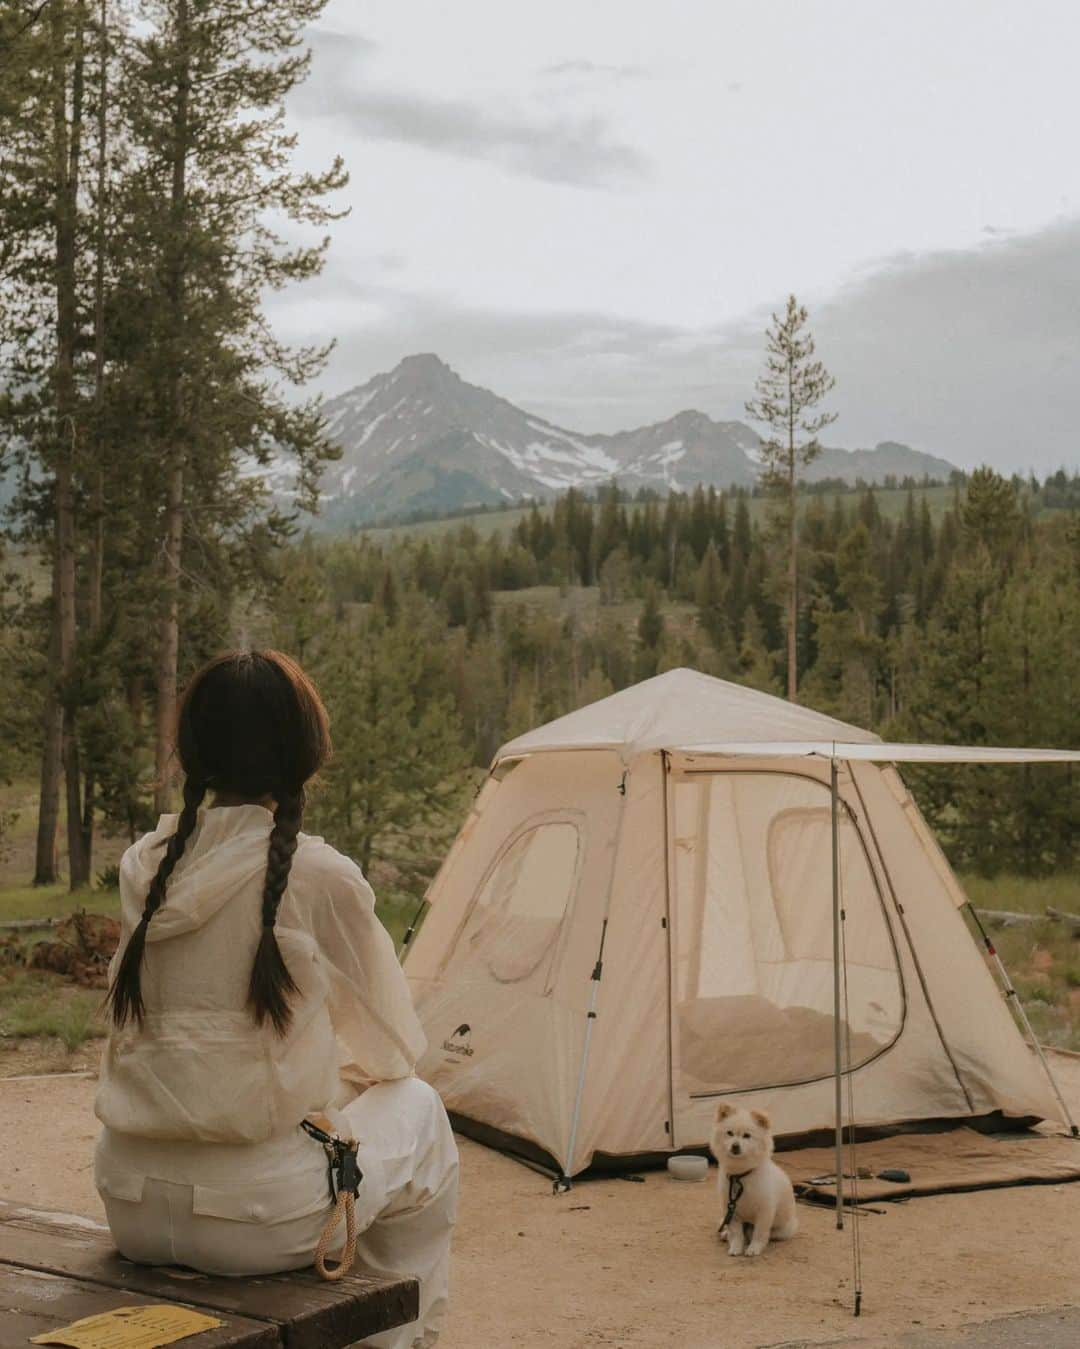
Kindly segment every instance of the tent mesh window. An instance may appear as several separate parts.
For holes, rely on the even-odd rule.
[[[674,960],[675,1028],[682,1089],[693,1096],[787,1085],[829,1076],[833,1072],[831,817],[828,788],[816,779],[787,773],[732,770],[692,774],[676,783],[673,798]],[[845,909],[852,1067],[861,1066],[895,1041],[903,1023],[904,1001],[895,948],[877,882],[856,824],[844,814],[839,827],[841,890]]]
[[[560,935],[576,890],[582,852],[582,836],[577,822],[563,818],[538,823],[517,834],[499,854],[483,879],[443,976],[484,973],[502,985],[536,979],[540,991],[548,991],[553,980]]]

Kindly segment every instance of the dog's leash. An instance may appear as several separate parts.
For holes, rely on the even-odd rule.
[[[728,1199],[727,1206],[720,1230],[726,1229],[734,1217],[739,1200],[743,1194],[744,1188],[742,1175],[729,1174]]]
[[[319,1239],[314,1260],[315,1269],[324,1280],[337,1281],[349,1272],[355,1258],[357,1234],[355,1212],[356,1199],[363,1176],[357,1161],[357,1142],[352,1139],[341,1139],[324,1116],[301,1120],[301,1128],[322,1145],[327,1155],[330,1194],[335,1206]],[[335,1231],[343,1216],[346,1228],[346,1244],[339,1263],[334,1268],[328,1268],[325,1259]]]

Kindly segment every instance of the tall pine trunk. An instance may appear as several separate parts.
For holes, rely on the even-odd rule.
[[[94,463],[90,500],[90,529],[87,586],[87,627],[92,640],[100,633],[103,607],[105,483],[107,443],[103,421],[105,385],[105,271],[107,159],[108,25],[107,0],[98,0],[98,75],[96,197],[94,293]],[[96,799],[96,781],[93,763],[87,763],[81,826],[83,854],[88,878],[92,868]]]
[[[70,130],[66,137],[66,168],[59,202],[57,235],[57,407],[61,444],[57,489],[58,560],[60,569],[59,662],[64,691],[63,757],[66,791],[66,817],[69,863],[69,888],[75,891],[89,883],[89,861],[83,845],[80,755],[74,686],[77,655],[77,552],[75,479],[78,428],[75,377],[75,358],[78,330],[77,293],[77,222],[84,84],[85,0],[75,6]],[[61,117],[56,143],[61,146],[66,128],[62,96],[54,105]],[[58,155],[58,170],[64,160]]]
[[[48,661],[49,675],[43,719],[43,742],[39,788],[39,802],[34,885],[50,885],[58,881],[57,837],[59,817],[60,785],[62,766],[63,710],[58,683],[58,596],[59,572],[54,561],[52,615]]]
[[[163,521],[163,601],[156,680],[156,773],[155,808],[161,812],[169,808],[173,776],[172,743],[176,713],[185,464],[185,443],[181,405],[183,393],[180,353],[174,347],[169,374],[169,427],[173,435],[166,458],[166,494]],[[184,338],[184,236],[191,52],[187,0],[176,0],[176,35],[178,62],[172,150],[170,209],[170,234],[166,284],[172,319],[172,341],[180,347]]]
[[[164,587],[164,610],[161,618],[156,686],[156,764],[155,809],[160,812],[169,810],[173,776],[172,747],[177,701],[177,675],[179,644],[179,600],[183,518],[184,463],[182,451],[174,446],[168,460],[163,549]]]
[[[796,470],[795,418],[794,411],[794,364],[789,358],[788,369],[788,481],[787,485],[789,517],[788,560],[787,647],[787,699],[796,702],[798,681],[797,655],[798,589],[797,562]]]
[[[76,268],[76,225],[82,113],[84,4],[76,5],[71,78],[71,121],[68,116],[67,12],[57,3],[50,9],[52,77],[52,140],[54,203],[56,342],[53,382],[55,423],[54,470],[55,522],[53,568],[53,632],[50,647],[50,683],[46,698],[35,875],[35,883],[52,883],[57,879],[56,845],[61,767],[66,779],[67,829],[71,887],[86,883],[87,871],[83,848],[77,730],[73,699],[77,636],[76,581],[77,550],[75,488],[77,437],[75,362],[77,335]]]

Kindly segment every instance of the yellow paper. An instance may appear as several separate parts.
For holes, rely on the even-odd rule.
[[[211,1316],[182,1307],[161,1304],[132,1307],[123,1307],[82,1319],[68,1326],[33,1337],[30,1342],[35,1344],[67,1346],[71,1349],[156,1349],[193,1335],[222,1326],[223,1322]]]

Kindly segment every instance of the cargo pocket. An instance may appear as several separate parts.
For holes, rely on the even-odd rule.
[[[270,1225],[296,1221],[315,1216],[327,1217],[331,1207],[326,1170],[322,1169],[282,1177],[269,1182],[241,1187],[221,1187],[198,1184],[193,1186],[192,1209],[194,1215],[228,1220],[239,1223]]]
[[[109,1169],[99,1169],[95,1175],[95,1183],[99,1193],[112,1199],[138,1203],[142,1201],[146,1177],[133,1172],[125,1173]]]
[[[103,1197],[137,1204],[142,1201],[146,1178],[144,1171],[125,1163],[122,1156],[118,1157],[116,1148],[107,1145],[105,1135],[100,1135],[95,1147],[93,1173],[95,1186]]]

